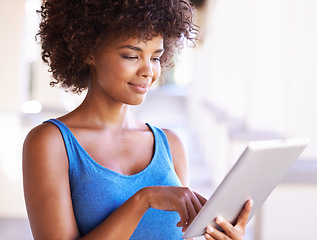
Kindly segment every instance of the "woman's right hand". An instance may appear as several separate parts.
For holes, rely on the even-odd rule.
[[[139,191],[144,198],[147,203],[149,208],[153,208],[168,211],[175,211],[179,213],[181,220],[177,224],[178,227],[182,227],[183,233],[188,227],[202,207],[206,203],[206,199],[200,195],[194,192],[187,187],[163,186],[152,186],[144,188]]]

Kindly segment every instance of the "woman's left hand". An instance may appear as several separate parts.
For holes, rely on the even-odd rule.
[[[250,212],[253,204],[253,200],[248,200],[240,214],[237,221],[236,225],[234,226],[230,223],[221,217],[216,217],[215,222],[222,228],[224,232],[222,232],[218,230],[211,226],[206,227],[206,232],[203,236],[208,240],[242,240],[244,236],[245,232],[245,229]]]

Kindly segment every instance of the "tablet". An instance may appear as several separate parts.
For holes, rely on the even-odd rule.
[[[218,216],[222,216],[227,220],[234,224],[238,216],[248,199],[252,199],[254,203],[248,221],[253,217],[256,212],[274,189],[305,148],[310,141],[306,138],[262,141],[251,142],[242,154],[216,190],[197,215],[184,234],[183,239],[204,235],[206,226],[210,224],[219,229],[218,225],[213,220]]]

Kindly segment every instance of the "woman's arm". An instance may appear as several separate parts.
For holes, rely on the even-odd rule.
[[[47,123],[34,128],[28,135],[25,140],[23,148],[23,180],[25,200],[29,219],[34,239],[75,239],[79,238],[79,234],[72,206],[68,176],[68,162],[65,147],[59,131],[56,127]]]
[[[201,203],[202,199],[187,188],[177,187],[149,187],[142,189],[130,198],[109,216],[106,220],[84,237],[80,238],[79,232],[73,210],[70,192],[68,172],[68,160],[63,140],[59,131],[56,127],[48,123],[39,126],[32,130],[28,135],[25,141],[23,151],[23,175],[25,199],[32,232],[35,239],[43,239],[47,240],[54,239],[62,240],[81,239],[129,239],[143,215],[150,207],[164,210],[175,211],[180,214],[181,220],[178,226],[183,227],[194,218],[201,207]]]

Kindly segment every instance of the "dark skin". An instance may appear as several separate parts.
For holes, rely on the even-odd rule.
[[[30,222],[34,239],[66,239],[129,239],[143,215],[150,208],[179,212],[181,219],[177,225],[185,231],[206,201],[203,197],[189,189],[188,165],[184,147],[180,140],[172,131],[164,130],[167,136],[171,150],[175,170],[177,175],[184,187],[164,186],[147,187],[140,190],[117,209],[103,222],[86,236],[80,237],[73,210],[69,186],[68,165],[68,160],[63,140],[59,131],[55,126],[49,123],[44,123],[33,129],[26,138],[23,151],[23,170],[25,198]],[[143,42],[133,38],[116,43],[109,48],[105,48],[99,56],[91,56],[86,61],[90,64],[91,74],[91,81],[86,98],[80,106],[72,112],[58,119],[67,125],[81,145],[94,160],[103,166],[117,172],[127,175],[135,174],[145,169],[152,159],[154,148],[154,141],[153,134],[147,126],[133,117],[128,110],[128,106],[139,104],[143,101],[147,91],[160,74],[160,67],[159,58],[164,51],[162,37],[156,37],[149,41]],[[226,232],[222,233],[217,230],[211,232],[207,230],[205,238],[210,239],[242,239],[251,205],[247,204],[242,212],[235,227],[224,220],[220,225]]]

